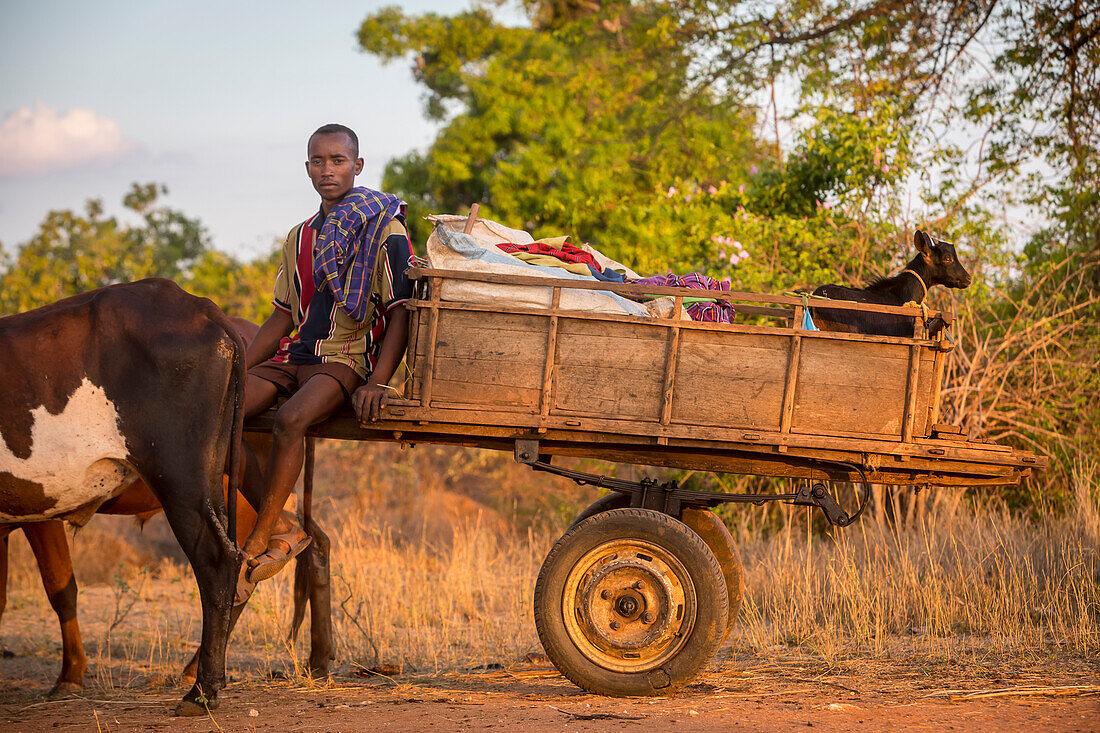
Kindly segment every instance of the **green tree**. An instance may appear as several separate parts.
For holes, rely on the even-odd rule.
[[[39,307],[78,293],[116,283],[156,276],[172,279],[191,292],[210,298],[229,313],[257,320],[269,311],[269,293],[278,264],[274,255],[243,264],[211,248],[210,239],[200,221],[159,203],[167,189],[159,183],[134,184],[123,200],[124,206],[139,217],[139,222],[133,225],[105,215],[101,200],[88,200],[82,213],[66,210],[49,212],[33,236],[13,254],[0,251],[0,314],[11,314]]]
[[[685,42],[697,22],[674,3],[642,2],[586,3],[529,2],[533,28],[503,28],[486,11],[410,17],[391,7],[367,17],[360,30],[361,47],[387,61],[409,57],[415,78],[425,86],[427,116],[447,122],[430,148],[390,161],[383,183],[413,204],[414,238],[422,242],[428,233],[417,215],[432,212],[458,212],[479,201],[486,216],[545,235],[569,233],[644,272],[700,270],[732,279],[738,288],[783,290],[883,274],[910,248],[905,222],[900,220],[900,189],[915,164],[900,105],[889,99],[869,99],[865,115],[820,104],[805,109],[815,122],[798,133],[789,155],[758,135],[760,113],[734,83],[700,82],[700,41]]]
[[[392,7],[369,16],[360,28],[360,46],[385,61],[407,59],[425,92],[426,114],[444,124],[430,148],[390,161],[383,184],[412,201],[415,213],[460,212],[479,201],[486,215],[542,235],[569,233],[646,273],[672,268],[727,276],[740,288],[779,291],[831,282],[857,282],[887,273],[911,255],[912,229],[920,225],[956,242],[977,281],[962,297],[934,290],[933,306],[962,307],[967,318],[959,329],[959,366],[949,384],[953,417],[980,431],[1055,454],[1061,477],[1096,449],[1098,404],[1100,202],[1100,7],[1082,0],[769,0],[716,3],[709,0],[521,0],[532,24],[523,28],[503,28],[485,11],[409,17]],[[1034,212],[1037,224],[1022,231],[994,213],[1007,206]]]
[[[428,88],[427,115],[448,121],[429,151],[399,158],[387,167],[384,185],[408,198],[415,212],[458,211],[480,201],[487,215],[544,234],[569,233],[650,270],[695,256],[708,245],[710,234],[685,241],[688,232],[629,218],[639,211],[658,204],[674,181],[688,177],[713,183],[747,175],[751,166],[767,167],[769,154],[753,137],[751,115],[737,99],[715,93],[689,111],[680,107],[678,98],[692,58],[675,47],[667,16],[657,12],[636,14],[627,22],[609,23],[605,12],[585,14],[550,31],[501,27],[483,10],[448,18],[432,14],[409,18],[393,8],[368,16],[359,33],[363,48],[387,61],[412,56],[415,77]],[[427,234],[422,228],[413,234],[421,241]]]
[[[272,290],[280,262],[280,254],[278,248],[273,248],[271,254],[243,263],[217,250],[207,250],[194,262],[181,286],[193,294],[209,298],[219,305],[227,314],[247,319],[255,323],[262,323],[272,312]]]

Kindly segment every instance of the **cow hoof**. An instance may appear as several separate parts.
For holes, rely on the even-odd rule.
[[[54,700],[65,698],[83,691],[83,685],[65,681],[59,681],[46,695],[47,699]]]
[[[314,680],[323,680],[327,679],[332,675],[328,666],[322,667],[310,667],[310,677]]]
[[[175,710],[175,715],[181,717],[195,717],[208,715],[210,711],[216,710],[220,706],[220,701],[216,699],[207,700],[204,704],[193,700],[183,699],[177,706]]]

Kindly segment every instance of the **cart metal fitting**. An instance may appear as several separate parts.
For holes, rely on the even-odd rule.
[[[793,505],[821,508],[830,524],[845,528],[853,523],[862,515],[871,495],[870,486],[863,468],[854,464],[834,464],[839,467],[858,473],[861,477],[862,495],[858,509],[852,516],[844,510],[823,482],[810,480],[802,484],[796,492],[769,494],[738,494],[695,490],[682,488],[677,481],[660,482],[649,477],[636,481],[578,471],[552,465],[552,456],[540,455],[537,440],[519,439],[515,441],[515,460],[536,470],[568,478],[578,484],[606,488],[630,497],[630,507],[656,510],[679,519],[684,507],[711,508],[727,503],[751,503],[758,506],[768,502],[780,501]]]

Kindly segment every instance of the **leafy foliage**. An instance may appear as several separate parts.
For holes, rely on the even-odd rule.
[[[1096,446],[1097,277],[1098,225],[1100,11],[1079,0],[937,0],[916,4],[899,0],[655,1],[523,0],[531,27],[503,28],[486,11],[410,17],[393,8],[369,15],[360,28],[361,47],[385,60],[407,59],[426,92],[426,113],[445,123],[433,145],[390,162],[383,184],[414,202],[416,212],[459,212],[478,201],[486,215],[542,235],[570,233],[647,274],[668,268],[729,278],[738,289],[783,291],[829,282],[862,283],[906,260],[915,224],[956,242],[978,280],[963,297],[934,290],[933,306],[965,309],[959,363],[947,386],[957,408],[953,416],[976,430],[1055,454],[1061,479]],[[1007,204],[1045,213],[1029,238],[993,213]]]
[[[15,313],[39,307],[78,293],[116,283],[157,276],[171,279],[195,294],[211,298],[230,314],[258,320],[271,310],[267,298],[278,264],[274,256],[243,264],[211,248],[208,235],[199,221],[158,203],[167,190],[162,184],[134,184],[123,200],[124,206],[140,218],[137,224],[129,224],[105,215],[101,200],[88,200],[83,214],[68,210],[50,212],[31,239],[9,261],[0,275],[0,314]]]

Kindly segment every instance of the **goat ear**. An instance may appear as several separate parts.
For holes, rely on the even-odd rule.
[[[926,233],[921,230],[916,230],[914,237],[914,243],[915,247],[927,263],[931,264],[932,258],[932,248],[933,244],[931,238]]]

